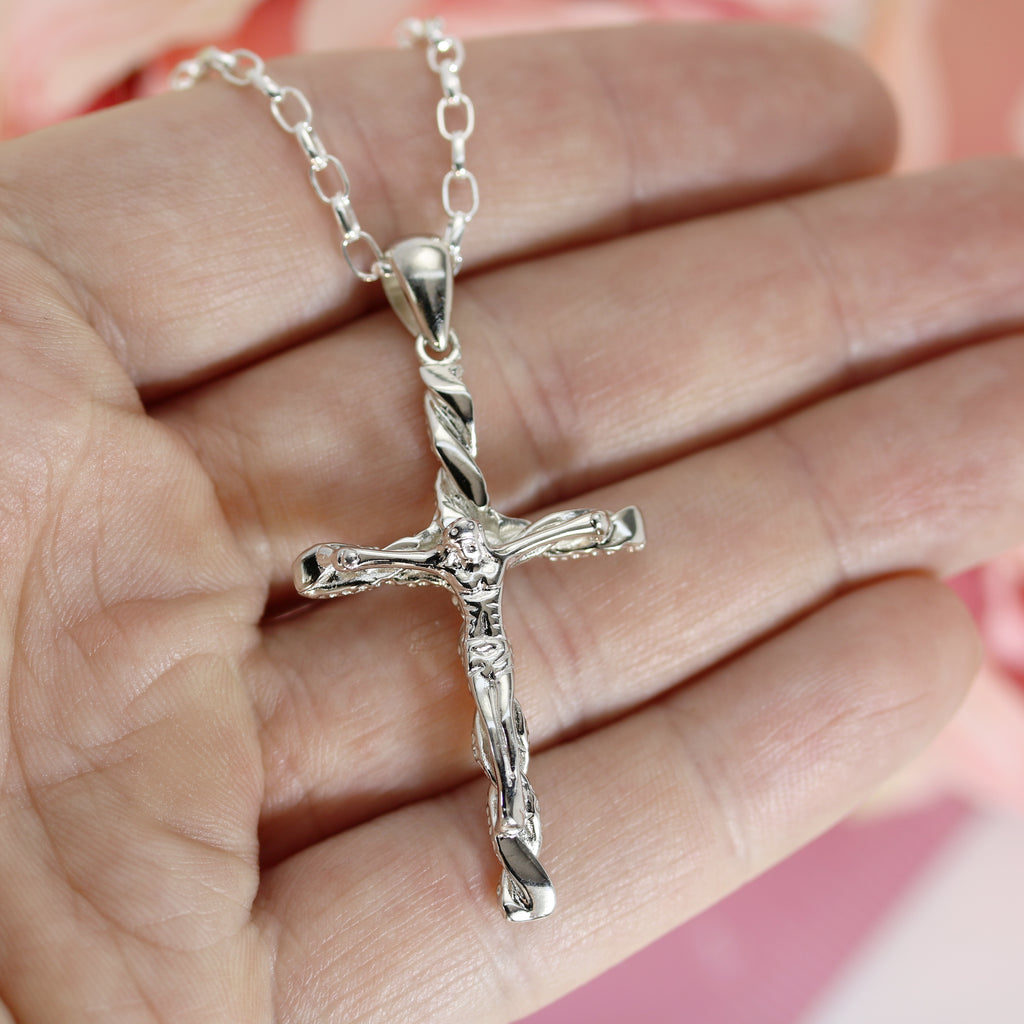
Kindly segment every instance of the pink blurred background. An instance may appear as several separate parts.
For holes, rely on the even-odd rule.
[[[838,1024],[853,996],[837,996],[850,972],[872,978],[871,957],[918,912],[961,869],[970,877],[985,821],[1024,822],[1024,550],[1018,550],[953,583],[973,607],[991,654],[967,704],[929,752],[885,788],[858,817],[627,963],[530,1019],[531,1024],[632,1020],[704,1024]],[[241,0],[10,0],[0,11],[0,135],[12,136],[111,102],[161,90],[175,61],[208,42],[253,48],[267,58],[285,52],[386,44],[402,17],[443,14],[451,31],[463,35],[664,18],[777,20],[823,32],[861,51],[888,81],[903,120],[900,170],[911,171],[970,156],[1024,151],[1024,1],[1008,0],[662,0],[607,2],[560,0],[412,3],[396,0],[269,0],[259,5]],[[1024,927],[1007,939],[996,924],[984,930],[1000,944],[985,954],[990,989],[991,967],[1008,941],[1024,948]],[[1024,840],[1004,839],[1006,886],[1021,887],[1011,857],[1024,858]],[[1007,1020],[1024,1019],[1024,991],[1008,973],[1005,983],[1017,1003]],[[920,1016],[883,1018],[940,1024],[942,1009]],[[999,1007],[985,1016],[948,1016],[941,1019],[1001,1022]],[[940,961],[932,989],[945,969]]]

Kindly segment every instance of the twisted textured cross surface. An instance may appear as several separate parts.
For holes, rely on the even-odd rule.
[[[462,366],[453,359],[434,361],[425,356],[420,372],[426,388],[426,411],[432,445],[441,464],[436,483],[437,510],[431,525],[417,536],[397,541],[381,550],[336,543],[319,544],[305,552],[296,563],[296,587],[308,597],[336,597],[388,583],[447,586],[463,616],[461,654],[477,709],[474,731],[474,755],[491,782],[489,809],[491,834],[502,869],[499,898],[508,919],[518,921],[545,917],[555,908],[554,888],[539,860],[541,829],[535,795],[527,777],[528,747],[525,717],[514,694],[511,650],[501,622],[502,585],[506,568],[533,557],[568,558],[643,546],[643,519],[632,505],[615,514],[588,510],[561,511],[532,522],[507,517],[490,507],[485,480],[476,460],[476,436],[471,395],[462,380]]]

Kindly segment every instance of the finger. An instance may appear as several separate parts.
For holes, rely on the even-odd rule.
[[[580,241],[871,172],[887,164],[893,147],[892,113],[876,82],[854,58],[821,41],[765,27],[660,27],[471,43],[463,81],[480,114],[469,157],[485,196],[466,248],[471,265]],[[341,260],[331,216],[304,184],[304,157],[271,119],[259,94],[212,83],[187,93],[132,105],[7,143],[0,167],[8,214],[19,231],[76,283],[84,307],[139,382],[148,391],[167,390],[221,371],[380,300],[379,289],[359,287]],[[348,168],[360,221],[386,245],[397,236],[441,229],[440,184],[446,167],[446,144],[434,132],[437,87],[418,56],[389,54],[301,57],[274,66],[273,75],[309,94],[319,132]]]
[[[752,427],[787,409],[976,337],[1024,324],[1024,301],[1015,270],[1024,258],[1024,177],[1016,161],[958,167],[921,178],[867,182],[641,235],[460,282],[456,317],[466,356],[466,379],[477,401],[481,460],[495,504],[510,514],[560,500]],[[159,414],[187,436],[216,485],[222,507],[259,575],[278,594],[294,600],[290,566],[296,553],[323,539],[382,544],[419,530],[431,515],[432,480],[436,467],[422,424],[421,386],[409,344],[389,314],[350,329],[343,346],[332,336],[185,397]],[[586,283],[580,300],[570,282]]]
[[[968,614],[945,588],[923,578],[886,581],[841,598],[798,625],[689,687],[613,725],[539,756],[530,763],[545,815],[544,858],[559,889],[559,905],[551,919],[525,927],[510,927],[494,903],[494,860],[478,825],[484,786],[474,784],[441,801],[413,805],[298,855],[265,876],[257,913],[275,944],[280,1020],[350,1021],[374,1018],[381,990],[395,1019],[413,1016],[429,995],[433,1021],[506,1020],[526,1014],[616,962],[707,906],[835,822],[931,738],[959,701],[980,659]],[[394,973],[391,965],[411,963],[418,969]]]
[[[536,561],[509,575],[503,620],[517,659],[516,687],[537,748],[642,703],[764,637],[854,583],[898,572],[953,573],[1009,547],[1024,538],[1024,423],[1017,413],[1024,376],[1024,337],[971,347],[828,400],[762,430],[579,499],[578,503],[615,508],[634,500],[645,512],[650,543],[643,554],[569,564]],[[313,613],[271,624],[252,676],[262,713],[266,792],[262,818],[268,858],[466,778],[474,773],[467,738],[473,711],[453,641],[459,623],[440,595],[394,589],[329,603]]]

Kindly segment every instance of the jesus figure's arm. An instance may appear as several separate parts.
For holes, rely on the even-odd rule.
[[[418,584],[423,583],[442,583],[446,575],[440,566],[443,553],[437,549],[420,550],[394,547],[382,549],[356,547],[339,543],[326,543],[309,549],[297,559],[294,570],[295,584],[300,593],[308,597],[332,597],[360,591],[384,583]]]
[[[498,554],[514,564],[539,555],[583,551],[599,546],[611,533],[611,518],[607,512],[577,509],[555,513],[542,518],[533,523],[511,540],[497,549]]]
[[[612,514],[602,511],[579,509],[555,513],[536,521],[507,543],[496,549],[497,553],[513,564],[541,555],[551,558],[560,558],[627,548],[640,548],[645,544],[644,524],[638,509],[631,506]]]

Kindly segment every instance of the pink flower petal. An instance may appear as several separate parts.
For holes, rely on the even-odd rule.
[[[987,564],[979,574],[983,601],[980,616],[981,629],[987,646],[993,657],[1007,670],[1015,674],[1024,682],[1024,550],[1019,549]]]
[[[300,48],[321,50],[387,43],[396,24],[406,17],[444,16],[449,29],[462,36],[531,31],[559,27],[620,24],[657,18],[706,19],[768,18],[819,27],[831,23],[854,6],[857,0],[625,0],[593,2],[586,0],[530,0],[526,2],[463,0],[440,0],[434,4],[407,0],[381,0],[370,7],[358,6],[333,0],[306,0],[301,11],[299,32]]]
[[[9,135],[39,127],[90,106],[94,98],[164,51],[182,42],[219,36],[240,23],[253,5],[252,0],[195,0],[173,3],[156,3],[139,0],[24,0],[11,5],[0,49],[2,106],[0,110],[0,134]]]

